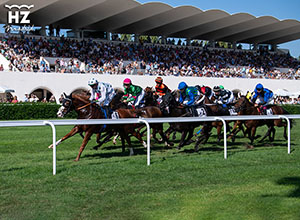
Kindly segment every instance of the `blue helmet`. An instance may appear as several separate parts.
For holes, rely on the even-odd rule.
[[[184,82],[180,82],[178,86],[178,89],[181,90],[186,88],[187,86],[188,85]]]
[[[259,84],[256,85],[256,90],[263,90],[263,85],[259,83]]]

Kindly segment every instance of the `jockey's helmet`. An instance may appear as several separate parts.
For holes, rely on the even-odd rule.
[[[156,83],[162,83],[163,81],[164,80],[160,77],[157,77],[155,80]]]
[[[256,90],[258,91],[262,91],[263,89],[263,85],[260,83],[256,85]]]
[[[220,92],[221,90],[220,86],[214,86],[213,91],[216,92]]]
[[[132,83],[132,81],[128,78],[126,78],[123,82],[124,85],[131,85]]]
[[[94,78],[92,78],[88,81],[88,85],[91,86],[92,86],[98,83],[98,80]]]
[[[224,86],[222,85],[221,85],[218,87],[222,90],[224,90]]]
[[[187,84],[184,82],[180,82],[178,86],[179,91],[180,90],[184,90],[183,89],[187,88]]]

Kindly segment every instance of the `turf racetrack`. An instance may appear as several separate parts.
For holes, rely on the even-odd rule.
[[[208,144],[202,146],[198,154],[193,152],[193,144],[185,147],[181,150],[171,149],[165,149],[162,144],[152,143],[151,166],[146,166],[146,150],[134,140],[136,156],[128,157],[129,151],[122,155],[119,141],[117,147],[110,142],[97,151],[91,149],[95,144],[95,135],[84,150],[80,162],[73,161],[77,155],[82,139],[78,134],[57,147],[57,175],[52,177],[52,150],[47,148],[52,142],[52,132],[50,127],[0,128],[0,135],[0,219],[103,219],[227,219],[300,219],[300,122],[292,130],[291,140],[292,154],[287,154],[287,142],[283,139],[282,129],[278,128],[273,146],[267,141],[251,150],[247,150],[244,143],[250,142],[245,138],[241,138],[241,132],[235,144],[228,142],[228,160],[223,160],[223,142],[218,143],[215,135],[210,139]],[[72,128],[68,126],[57,126],[57,138],[61,137]],[[266,128],[260,128],[258,133],[262,135]]]

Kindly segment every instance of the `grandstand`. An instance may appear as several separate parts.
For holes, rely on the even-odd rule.
[[[300,22],[295,20],[280,20],[269,16],[256,17],[245,13],[239,13],[231,15],[221,10],[213,10],[203,11],[192,6],[173,7],[158,2],[142,4],[132,0],[123,0],[121,5],[119,0],[72,2],[66,0],[38,2],[32,0],[25,3],[34,5],[29,16],[31,24],[42,27],[39,31],[34,31],[40,35],[30,34],[0,34],[0,63],[8,73],[1,75],[10,77],[10,71],[14,72],[16,79],[21,79],[18,72],[29,72],[25,78],[30,77],[26,85],[19,89],[17,83],[13,84],[9,77],[1,80],[6,86],[15,89],[17,95],[21,97],[26,93],[31,93],[38,89],[42,89],[40,100],[49,92],[58,98],[64,89],[69,92],[79,89],[87,89],[86,82],[91,74],[103,74],[98,77],[103,78],[117,87],[121,87],[122,75],[145,75],[150,76],[149,81],[136,79],[144,86],[153,84],[152,76],[161,75],[169,78],[170,86],[173,90],[181,79],[194,84],[207,84],[212,86],[217,82],[224,85],[230,89],[239,89],[244,92],[252,89],[257,80],[264,79],[269,88],[276,90],[278,83],[270,80],[291,80],[280,84],[290,91],[298,93],[294,80],[299,79],[300,62],[286,53],[277,49],[277,45],[286,42],[300,38]],[[53,87],[45,74],[36,85],[37,75],[31,72],[50,73],[57,85]],[[5,3],[0,3],[0,22],[7,24],[7,8],[3,7]],[[58,32],[60,28],[72,29],[75,38],[61,37]],[[240,43],[248,43],[252,45],[252,50],[244,50],[240,48]],[[132,38],[120,41],[119,34],[132,34]],[[171,38],[185,38],[185,43],[179,42],[175,45]],[[73,80],[79,80],[71,84],[78,86],[71,88],[68,83],[71,76]],[[98,32],[95,38],[85,38],[94,31]],[[73,73],[69,76],[61,76],[61,73]],[[116,85],[115,77],[108,76],[119,74]],[[45,34],[47,25],[51,36]],[[157,36],[156,40],[151,40],[150,36]],[[6,6],[12,1],[5,1]],[[53,28],[57,32],[55,38]],[[252,79],[250,84],[247,79]],[[217,81],[211,79],[217,77]]]

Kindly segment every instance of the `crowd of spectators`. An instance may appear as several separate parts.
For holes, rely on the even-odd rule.
[[[31,102],[39,102],[48,103],[48,102],[52,103],[56,103],[56,100],[53,94],[49,99],[45,98],[38,98],[38,96],[36,94],[32,93],[30,95],[26,94],[24,96],[22,99],[18,99],[17,96],[13,96],[9,93],[5,96],[7,97],[0,97],[0,103],[11,103],[16,104],[14,103],[19,103],[26,102],[24,103]]]
[[[300,96],[296,97],[298,98],[294,98],[287,96],[277,96],[274,100],[274,104],[300,104]]]
[[[117,74],[134,74],[157,75],[189,76],[208,77],[226,77],[282,79],[300,79],[300,62],[288,54],[271,53],[265,50],[255,51],[219,49],[212,50],[205,47],[164,46],[128,43],[121,43],[117,44],[108,42],[98,42],[91,39],[79,41],[62,37],[60,38],[47,38],[41,37],[37,39],[30,37],[25,37],[22,39],[15,37],[10,37],[0,40],[0,51],[11,63],[10,68],[13,72],[15,67],[20,71],[31,71],[71,73]],[[54,66],[50,67],[41,57],[57,57]],[[288,72],[284,73],[279,70],[273,68],[289,68]]]

